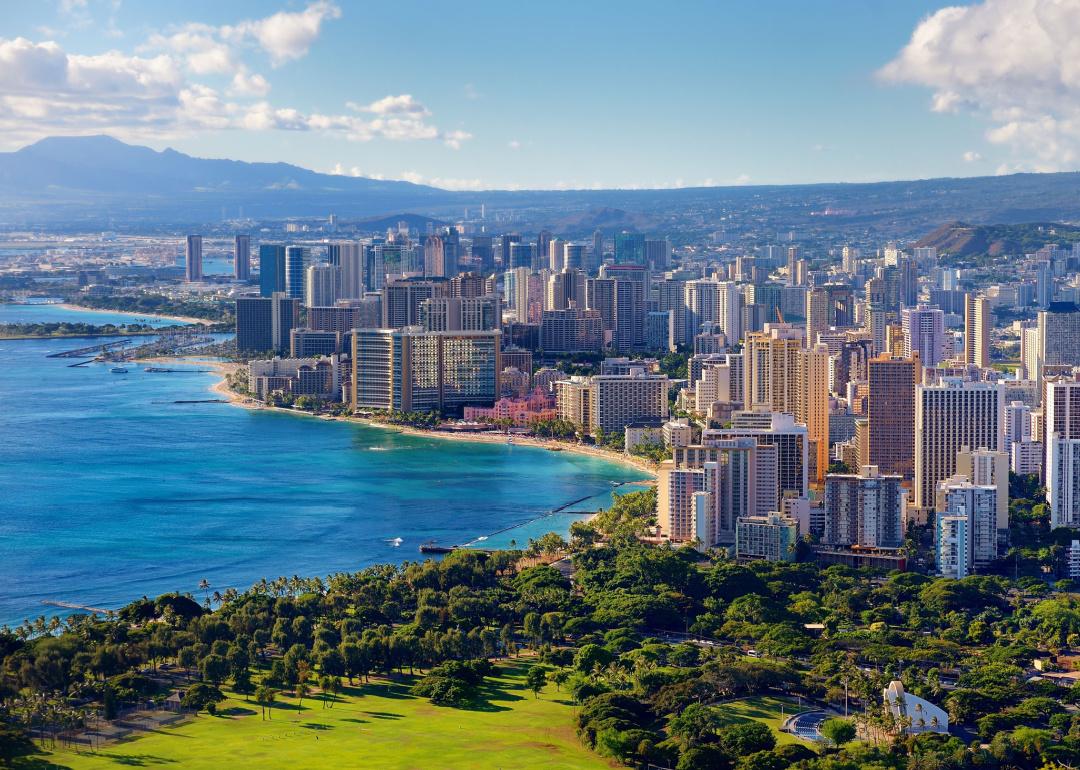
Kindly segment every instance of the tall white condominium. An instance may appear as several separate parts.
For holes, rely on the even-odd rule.
[[[304,289],[305,293],[304,299],[306,307],[325,307],[334,305],[340,297],[341,273],[341,268],[336,265],[324,264],[318,264],[307,267]]]
[[[547,261],[549,269],[553,271],[560,271],[564,268],[565,262],[565,250],[566,242],[558,238],[555,238],[549,241],[548,246]]]
[[[188,235],[186,239],[185,254],[185,280],[188,282],[196,282],[201,281],[203,277],[202,250],[202,235]]]
[[[1008,517],[1010,454],[1003,451],[994,451],[983,448],[972,450],[964,448],[957,454],[957,474],[975,486],[984,487],[993,487],[996,491],[995,529],[1007,532],[1009,524]],[[946,488],[953,482],[946,479]]]
[[[726,281],[719,284],[717,299],[717,320],[728,340],[732,346],[742,339],[743,333],[742,322],[743,316],[744,298],[742,287],[733,281]]]
[[[918,386],[916,393],[915,434],[915,505],[926,511],[934,509],[938,484],[956,474],[957,454],[961,449],[975,447],[999,451],[1003,443],[1004,429],[1004,405],[1003,390],[998,383],[967,382],[951,377],[934,386]]]
[[[691,280],[686,282],[684,289],[685,321],[685,334],[684,339],[691,340],[702,330],[703,325],[717,322],[719,317],[719,283],[712,280]]]
[[[1032,424],[1031,407],[1023,401],[1012,401],[1006,407],[1005,416],[1004,450],[1011,453],[1013,443],[1030,441],[1032,437]]]
[[[245,281],[250,280],[250,236],[245,234],[237,234],[234,239],[234,278],[238,280]]]
[[[991,322],[991,311],[990,304],[987,298],[967,293],[965,297],[965,345],[964,349],[965,363],[974,364],[982,368],[988,368],[990,364]]]
[[[341,283],[339,299],[362,299],[365,293],[364,272],[364,265],[366,258],[366,250],[364,245],[357,241],[337,243],[338,248],[339,260],[338,264],[341,269]]]
[[[1038,313],[1038,360],[1043,366],[1054,365],[1080,365],[1080,307],[1072,303],[1053,302],[1048,309]]]
[[[937,516],[937,530],[935,539],[937,544],[937,564],[939,575],[955,579],[961,579],[971,574],[968,563],[969,543],[968,520],[966,516],[953,516],[942,513]]]
[[[1080,526],[1080,382],[1075,379],[1060,379],[1046,381],[1043,407],[1045,420],[1044,437],[1046,448],[1045,472],[1047,500],[1051,507],[1051,527],[1067,526],[1074,527]]]
[[[973,569],[986,566],[997,557],[998,532],[997,521],[998,496],[996,487],[974,484],[964,480],[946,483],[944,490],[944,516],[960,516],[966,519],[966,552],[963,556],[965,563],[965,572],[970,573]]]
[[[903,477],[899,475],[881,475],[876,465],[862,466],[859,474],[830,474],[826,477],[824,506],[825,526],[822,543],[834,546],[876,548],[899,548],[903,542],[905,531],[905,492],[902,488]]]
[[[904,338],[903,349],[903,356],[910,359],[915,352],[919,355],[921,363],[925,366],[935,366],[944,360],[946,345],[944,313],[941,309],[924,305],[920,305],[914,308],[904,308],[901,312],[901,319]]]

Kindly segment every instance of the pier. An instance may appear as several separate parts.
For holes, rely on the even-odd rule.
[[[113,610],[94,607],[65,601],[49,600],[41,600],[42,605],[57,607],[67,609],[79,610],[104,615],[109,615],[113,614]]]

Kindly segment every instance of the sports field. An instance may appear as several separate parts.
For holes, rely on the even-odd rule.
[[[231,694],[216,716],[201,715],[176,727],[166,728],[100,749],[96,753],[54,752],[25,758],[13,766],[27,770],[54,768],[93,770],[138,767],[173,767],[188,770],[218,770],[225,767],[293,770],[333,768],[494,768],[550,767],[571,770],[599,770],[613,766],[581,746],[574,733],[572,704],[551,685],[536,698],[523,684],[527,663],[503,664],[475,709],[442,708],[408,694],[408,683],[373,679],[370,684],[345,689],[332,708],[326,708],[318,695],[306,697],[300,712],[294,698],[280,694],[270,720],[262,720],[258,705]]]
[[[726,725],[749,721],[761,722],[771,728],[777,740],[777,745],[796,743],[807,745],[814,745],[789,733],[781,732],[781,727],[785,718],[797,713],[799,709],[798,703],[794,700],[769,696],[758,696],[721,704],[715,707],[720,716],[722,723]]]

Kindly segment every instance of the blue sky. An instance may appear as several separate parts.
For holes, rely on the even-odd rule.
[[[0,133],[9,149],[48,134],[100,131],[159,148],[169,146],[197,155],[295,163],[318,170],[411,179],[454,187],[609,187],[870,180],[969,175],[1076,167],[1066,114],[1053,113],[1056,147],[1046,151],[1045,121],[1015,121],[1015,104],[1001,103],[993,78],[1006,77],[1020,100],[1031,84],[965,58],[964,40],[1025,5],[1035,14],[1044,0],[990,0],[939,14],[945,3],[866,0],[647,3],[643,2],[444,3],[398,0],[392,3],[316,2],[141,2],[109,0],[64,0],[8,6],[0,30],[0,107],[6,100],[8,117],[0,116]],[[1048,61],[1042,71],[1023,73],[1052,91],[1061,63]],[[918,27],[932,38],[901,54]],[[1024,104],[1035,113],[1059,108]]]

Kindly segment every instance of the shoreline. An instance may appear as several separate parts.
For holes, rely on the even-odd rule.
[[[54,306],[73,311],[104,314],[119,314],[176,321],[194,325],[211,326],[214,322],[208,320],[184,316],[166,315],[155,313],[136,312],[98,308],[93,308],[65,302],[66,303],[50,303]]]
[[[252,398],[238,394],[229,388],[227,376],[243,366],[235,363],[207,362],[219,379],[208,391],[227,400],[230,405],[255,411],[265,410],[332,421],[349,422],[416,437],[441,439],[451,441],[496,444],[507,444],[505,433],[462,433],[426,430],[409,426],[392,425],[357,416],[333,417],[316,415],[305,411],[269,406]],[[514,435],[512,445],[525,446],[552,451],[565,451],[630,467],[647,475],[647,482],[656,483],[657,469],[644,459],[563,440]],[[183,362],[182,356],[155,360]]]

